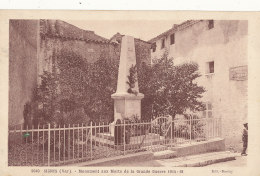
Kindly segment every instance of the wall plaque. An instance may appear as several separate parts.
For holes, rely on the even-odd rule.
[[[248,79],[248,66],[246,65],[247,66],[232,67],[230,68],[229,73],[229,78],[230,80],[239,81],[243,81]]]

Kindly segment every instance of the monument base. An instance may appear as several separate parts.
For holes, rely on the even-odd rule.
[[[144,96],[142,93],[138,93],[137,95],[126,93],[116,93],[111,95],[111,96],[114,100],[114,122],[111,123],[110,128],[110,133],[113,134],[114,134],[114,130],[116,121],[119,119],[122,121],[128,118],[133,118],[133,116],[138,117],[136,118],[141,119],[141,99],[145,97]]]

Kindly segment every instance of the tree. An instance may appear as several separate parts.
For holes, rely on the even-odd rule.
[[[59,125],[81,123],[87,123],[91,120],[95,122],[108,122],[113,120],[113,101],[111,98],[111,94],[115,92],[117,82],[118,62],[106,57],[103,53],[95,63],[89,63],[86,59],[71,51],[66,50],[62,50],[59,52],[53,52],[53,56],[52,58],[53,64],[51,72],[44,72],[41,76],[41,83],[37,90],[37,97],[35,103],[41,105],[36,109],[38,116],[41,117],[40,123],[44,124],[49,123]]]
[[[36,91],[36,97],[33,101],[33,104],[37,104],[39,106],[34,106],[38,109],[34,110],[40,123],[44,124],[45,123],[50,123],[54,121],[53,116],[54,112],[55,114],[55,109],[57,109],[57,103],[56,105],[57,99],[57,83],[54,76],[50,73],[48,72],[44,72],[41,76],[41,83],[38,87]]]
[[[71,51],[63,51],[53,53],[53,67],[51,72],[46,72],[41,76],[42,80],[40,85],[37,90],[36,101],[38,105],[32,107],[37,107],[37,113],[43,123],[69,124],[78,123],[86,123],[90,120],[96,122],[109,122],[113,121],[113,100],[110,95],[116,91],[118,68],[119,60],[114,60],[102,54],[96,62],[90,63],[79,55]],[[168,57],[167,52],[161,58],[157,60],[152,66],[144,64],[136,66],[140,92],[144,93],[145,97],[142,101],[142,119],[148,120],[155,116],[163,114],[170,114],[173,118],[177,114],[184,114],[187,110],[198,111],[205,109],[200,99],[205,91],[203,87],[199,86],[195,81],[200,75],[198,71],[198,65],[192,62],[179,65],[174,65],[173,59]]]
[[[140,92],[144,93],[145,97],[142,103],[142,113],[145,119],[149,118],[150,115],[155,116],[163,114],[169,114],[174,118],[176,114],[184,114],[188,109],[192,111],[200,111],[205,108],[203,102],[199,101],[206,89],[196,83],[196,79],[201,76],[198,71],[198,64],[192,62],[188,63],[184,63],[180,65],[174,65],[173,59],[168,57],[167,51],[161,58],[155,61],[151,67],[144,65],[138,71],[139,78]]]

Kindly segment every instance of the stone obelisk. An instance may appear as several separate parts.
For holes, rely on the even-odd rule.
[[[122,38],[121,45],[121,49],[120,58],[119,69],[116,93],[112,94],[111,96],[114,100],[114,122],[112,123],[115,123],[117,119],[131,118],[134,115],[138,117],[140,120],[141,116],[141,99],[145,96],[141,93],[139,93],[138,81],[137,78],[134,85],[131,89],[135,92],[133,93],[129,93],[129,91],[130,85],[126,82],[129,82],[130,68],[134,66],[136,66],[136,58],[135,49],[134,38],[130,36],[125,36]],[[113,135],[113,129],[111,132],[112,132]]]

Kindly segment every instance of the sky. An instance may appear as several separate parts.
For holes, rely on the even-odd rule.
[[[127,20],[123,21],[124,20],[105,20],[107,21],[102,20],[98,21],[99,20],[91,21],[67,20],[65,21],[80,28],[86,30],[90,30],[95,32],[95,34],[99,35],[108,39],[118,32],[124,35],[128,35],[147,41],[166,31],[171,28],[172,28],[173,24],[179,24],[183,21],[165,20],[156,20],[158,21],[150,20],[130,20],[132,21]]]

